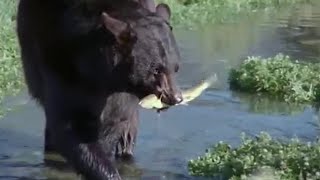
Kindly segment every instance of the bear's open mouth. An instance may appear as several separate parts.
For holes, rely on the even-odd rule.
[[[157,93],[155,94],[161,102],[171,106],[178,104],[182,101],[182,98],[179,98],[181,97],[176,95],[179,93],[181,92],[173,93],[175,92],[171,93],[169,92],[164,89],[160,88],[157,88]]]
[[[171,106],[174,105],[179,104],[182,100],[182,96],[180,90],[177,88],[175,83],[171,76],[168,75],[164,73],[160,73],[158,77],[159,77],[159,83],[156,87],[155,89],[156,91],[155,95],[164,103]]]

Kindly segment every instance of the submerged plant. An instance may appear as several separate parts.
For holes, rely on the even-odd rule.
[[[272,171],[268,174],[274,179],[295,180],[300,178],[305,179],[311,178],[312,179],[320,179],[320,164],[318,163],[320,156],[320,142],[310,143],[302,143],[296,138],[286,142],[272,139],[270,135],[262,131],[256,138],[250,138],[243,134],[240,146],[236,148],[232,148],[228,143],[220,142],[213,147],[207,150],[205,154],[195,159],[190,160],[188,164],[188,169],[191,175],[196,176],[201,176],[210,177],[221,176],[224,178],[238,180],[247,178],[254,174],[265,167],[269,167]]]
[[[288,56],[284,56],[283,54],[279,54],[274,57],[264,59],[260,57],[249,57],[239,66],[241,67],[231,69],[229,76],[230,89],[244,92],[263,93],[280,98],[288,102],[313,102],[319,98],[320,76],[319,72],[320,70],[320,63],[302,63],[298,61],[294,61]]]

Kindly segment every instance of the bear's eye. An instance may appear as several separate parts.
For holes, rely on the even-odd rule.
[[[164,67],[160,66],[159,66],[155,68],[154,71],[154,75],[158,75],[164,72]]]
[[[160,68],[155,68],[154,73],[154,75],[159,75],[161,73]]]

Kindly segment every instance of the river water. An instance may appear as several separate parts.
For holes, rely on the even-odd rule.
[[[274,56],[278,53],[284,53],[296,59],[302,59],[313,62],[318,61],[320,56],[320,1],[313,4],[303,4],[291,9],[282,9],[272,16],[261,14],[251,17],[244,17],[235,24],[225,24],[211,26],[198,30],[175,29],[183,58],[180,72],[177,78],[181,86],[185,88],[192,86],[213,73],[217,73],[219,82],[187,106],[177,106],[159,115],[153,111],[142,109],[140,115],[141,119],[138,140],[135,151],[135,162],[131,164],[120,164],[121,172],[125,179],[168,179],[172,180],[193,179],[202,179],[188,176],[187,165],[188,160],[203,154],[207,148],[220,141],[224,141],[236,146],[240,141],[240,133],[244,132],[252,136],[264,130],[275,137],[284,138],[298,137],[306,141],[314,141],[319,134],[319,126],[320,121],[317,109],[307,106],[292,106],[266,98],[232,92],[228,86],[228,70],[232,67],[236,67],[245,57],[256,55],[264,57]],[[44,117],[40,108],[24,93],[18,96],[7,100],[8,105],[18,106],[0,121],[0,179],[76,179],[72,172],[54,170],[44,166],[42,153]]]

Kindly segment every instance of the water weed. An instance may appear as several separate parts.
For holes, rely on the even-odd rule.
[[[287,102],[313,102],[319,99],[320,76],[319,72],[320,68],[320,63],[302,63],[297,60],[293,60],[288,56],[281,54],[279,54],[274,57],[267,58],[255,57],[249,57],[237,68],[231,69],[229,76],[230,89],[240,91],[254,93],[264,93],[282,99]]]
[[[250,138],[244,134],[242,134],[241,143],[238,148],[233,148],[228,144],[224,142],[220,142],[211,148],[207,150],[205,154],[188,162],[188,169],[191,175],[195,176],[216,177],[220,176],[221,177],[235,180],[248,179],[253,176],[259,180],[257,172],[269,168],[268,173],[269,179],[281,179],[286,180],[307,179],[320,179],[320,164],[317,162],[320,157],[320,142],[308,143],[302,143],[296,138],[292,139],[287,142],[273,139],[268,133],[262,132],[255,138]]]

